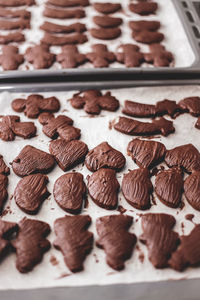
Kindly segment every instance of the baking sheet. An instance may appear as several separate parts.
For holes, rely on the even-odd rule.
[[[105,252],[95,246],[92,252],[87,258],[85,262],[85,271],[73,275],[64,264],[62,254],[52,247],[50,251],[45,254],[42,263],[36,266],[34,270],[27,274],[20,274],[15,267],[15,254],[11,254],[1,263],[0,270],[0,289],[26,289],[44,287],[67,286],[104,285],[123,283],[132,283],[178,279],[200,278],[200,273],[198,268],[194,269],[190,268],[184,273],[179,273],[170,269],[158,270],[154,269],[147,257],[147,248],[138,241],[139,250],[135,249],[132,258],[126,262],[126,269],[120,272],[116,272],[105,263]],[[121,184],[122,175],[128,172],[128,169],[133,169],[137,168],[136,164],[126,154],[126,149],[128,142],[133,138],[122,134],[113,129],[109,130],[109,122],[120,115],[121,107],[118,112],[114,113],[102,111],[99,116],[92,118],[87,115],[83,110],[77,110],[73,109],[68,101],[74,92],[69,92],[43,93],[46,97],[56,95],[61,102],[61,108],[60,112],[69,116],[74,120],[74,126],[81,128],[82,132],[82,140],[87,143],[90,150],[100,143],[106,140],[115,148],[119,150],[126,155],[127,161],[125,169],[116,175]],[[124,100],[128,99],[138,101],[142,103],[154,103],[165,98],[179,101],[184,97],[200,95],[200,86],[176,86],[174,87],[157,87],[135,88],[112,90],[112,95],[117,97],[122,105]],[[173,121],[177,132],[167,137],[158,137],[154,139],[164,143],[168,149],[186,143],[193,143],[200,151],[199,138],[200,132],[194,126],[196,119],[188,114],[184,114]],[[29,144],[48,152],[48,143],[51,140],[42,133],[42,127],[36,119],[35,121],[38,131],[38,136],[27,141],[17,137],[15,142],[4,142],[0,140],[0,152],[4,157],[6,163],[11,162],[25,145]],[[181,234],[188,234],[194,225],[184,218],[186,214],[191,213],[195,215],[194,222],[198,222],[200,216],[200,212],[195,211],[183,198],[185,205],[183,209],[174,209],[164,206],[154,195],[157,205],[152,206],[147,212],[162,212],[173,214],[177,220],[175,230]],[[3,218],[4,220],[15,221],[20,221],[26,214],[21,211],[16,205],[12,196],[16,185],[20,178],[15,175],[12,171],[9,177],[9,199],[7,203],[8,213]],[[58,207],[51,195],[44,203],[38,215],[28,217],[46,221],[52,226],[55,219],[64,216],[65,212]],[[95,205],[88,196],[89,204],[88,208],[83,209],[83,214],[89,214],[92,218],[92,225],[90,229],[94,234],[95,241],[97,238],[95,226],[95,221],[98,217],[110,214],[118,214],[118,211],[107,211]],[[119,198],[119,205],[122,205],[128,211],[126,213],[134,217],[139,222],[134,222],[130,230],[138,236],[141,234],[141,227],[139,215],[142,212],[128,205],[120,191]],[[0,104],[1,114],[14,114],[10,106],[11,101],[17,97],[27,97],[28,94],[3,92],[0,96]],[[54,181],[64,173],[57,165],[56,168],[48,175],[50,182],[47,187],[52,194]],[[84,165],[80,165],[74,169],[82,173],[86,182],[86,177],[91,174]],[[53,255],[59,261],[58,265],[53,265],[50,261]],[[49,236],[51,243],[56,238],[53,231]],[[143,264],[139,258],[142,252],[145,257]],[[23,121],[28,120],[23,114],[19,114]],[[184,231],[181,223],[184,222]]]
[[[81,53],[86,53],[91,51],[91,45],[95,43],[103,43],[107,45],[110,51],[116,52],[118,46],[124,43],[132,43],[137,44],[141,47],[141,51],[148,52],[148,46],[146,45],[140,44],[134,41],[131,36],[131,30],[128,25],[129,20],[142,20],[140,19],[156,20],[160,21],[162,25],[160,30],[165,36],[163,43],[166,47],[168,51],[170,51],[174,54],[175,62],[174,67],[188,67],[192,65],[195,60],[195,56],[174,6],[171,0],[167,0],[167,6],[165,0],[157,0],[159,7],[156,15],[144,16],[140,16],[131,12],[128,7],[130,0],[124,0],[122,4],[124,11],[113,14],[114,16],[123,18],[123,23],[120,27],[122,31],[122,36],[114,40],[110,41],[99,40],[92,37],[86,32],[88,39],[87,43],[78,46]],[[28,7],[28,10],[31,11],[32,16],[31,21],[31,29],[27,29],[23,31],[27,40],[19,46],[20,52],[24,53],[27,48],[35,44],[39,43],[44,34],[44,32],[38,28],[42,25],[44,21],[52,22],[58,24],[68,25],[77,22],[85,23],[88,29],[98,27],[93,23],[92,19],[94,15],[101,15],[94,10],[92,6],[84,8],[86,12],[86,18],[80,19],[75,19],[63,20],[47,18],[42,16],[44,8],[44,0],[36,0],[37,6]],[[26,62],[19,67],[19,70],[33,70],[33,66],[27,62]],[[56,54],[61,53],[61,47],[52,46],[51,51]],[[61,65],[56,61],[50,69],[51,70],[57,70],[61,69]],[[110,64],[110,68],[125,68],[123,64],[115,63]],[[91,63],[87,63],[79,67],[79,69],[92,68],[94,67]],[[152,66],[143,62],[142,67],[148,67],[152,68]],[[9,31],[0,31],[0,33],[4,34]],[[90,0],[91,4],[97,0]],[[114,0],[109,0],[109,2],[117,2]],[[105,0],[101,0],[98,2],[106,2]],[[0,71],[2,71],[1,66]]]

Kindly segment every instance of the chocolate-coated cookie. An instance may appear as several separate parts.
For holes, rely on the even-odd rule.
[[[4,44],[5,45],[11,43],[17,43],[24,42],[25,40],[25,35],[20,32],[16,31],[15,33],[11,33],[4,35],[0,35],[0,44]]]
[[[138,118],[149,117],[154,117],[156,114],[156,110],[155,105],[149,104],[145,104],[137,102],[127,100],[124,102],[124,106],[122,112],[127,115],[134,117],[140,117]]]
[[[54,242],[54,246],[61,251],[64,257],[64,261],[67,266],[71,272],[77,272],[83,270],[83,263],[87,256],[91,252],[93,245],[93,235],[88,229],[91,223],[91,218],[87,215],[82,216],[66,216],[62,218],[58,219],[54,222],[54,227],[56,238]]]
[[[153,44],[149,46],[150,53],[145,53],[144,56],[146,62],[149,63],[153,64],[156,67],[169,67],[172,62],[174,58],[171,52],[167,51],[163,45],[157,44]]]
[[[60,168],[64,171],[66,171],[74,167],[84,161],[86,155],[88,151],[88,147],[87,146],[84,142],[77,140],[73,140],[68,142],[64,140],[60,139],[56,139],[58,140],[52,141],[50,142],[49,149],[50,153],[54,156]]]
[[[138,31],[132,31],[132,35],[133,39],[137,41],[138,42],[146,44],[151,44],[160,43],[164,38],[164,34],[161,33],[156,31],[152,32],[154,31],[143,30],[143,31],[136,32]]]
[[[15,30],[19,29],[21,30],[26,29],[30,29],[30,19],[26,19],[20,18],[22,19],[12,21],[8,20],[0,20],[0,30]]]
[[[94,9],[99,12],[105,14],[109,14],[114,13],[118,11],[122,8],[120,3],[114,3],[106,2],[102,3],[98,2],[95,2],[93,5]]]
[[[150,177],[149,170],[145,168],[144,169],[140,168],[142,169],[135,169],[124,175],[122,183],[122,192],[125,198],[130,205],[138,209],[142,210],[149,209],[151,204],[150,203],[150,198],[153,191],[153,186],[151,182]]]
[[[0,17],[7,19],[15,19],[15,18],[30,19],[31,17],[31,12],[28,11],[24,9],[19,9],[15,10],[7,9],[0,7]]]
[[[147,2],[141,2],[133,3],[129,4],[129,7],[130,11],[131,11],[137,14],[142,15],[146,15],[155,14],[155,13],[158,8],[158,4],[155,2],[145,1]]]
[[[145,30],[150,31],[156,31],[160,28],[160,24],[161,25],[159,21],[142,20],[139,20],[135,21],[131,21],[129,22],[129,26],[133,31],[138,32]]]
[[[55,161],[52,155],[34,147],[29,145],[26,145],[21,151],[17,157],[13,160],[12,165],[13,170],[15,174],[21,177],[36,173],[46,173],[50,172],[53,168],[55,163]]]
[[[6,6],[4,7],[11,7],[26,6],[31,6],[36,4],[35,1],[36,0],[6,0],[6,3],[4,0],[0,0],[0,6],[2,7]]]
[[[17,223],[10,222],[4,221],[1,218],[0,220],[0,260],[1,260],[8,254],[11,247],[10,240],[13,234],[17,232],[18,228],[18,227]]]
[[[95,68],[103,68],[108,67],[110,66],[108,65],[116,60],[114,53],[109,51],[108,50],[107,46],[102,44],[96,44],[92,45],[92,52],[87,53],[86,56],[89,61],[93,64]]]
[[[89,170],[93,172],[96,171],[101,168],[108,168],[113,169],[117,171],[119,171],[124,167],[126,160],[123,154],[117,150],[113,148],[106,142],[102,142],[102,143],[95,147],[94,149],[90,150],[86,157],[85,162],[86,166]]]
[[[181,108],[183,112],[187,112],[196,117],[200,116],[200,97],[189,97],[187,98],[186,98],[182,100],[178,103],[179,107]]]
[[[45,21],[40,27],[40,29],[49,33],[68,33],[77,32],[81,33],[87,30],[85,24],[79,23],[73,23],[69,25],[63,25],[57,24],[50,22]]]
[[[45,3],[52,5],[63,7],[71,7],[82,6],[84,7],[89,5],[89,0],[49,0]]]
[[[106,209],[111,210],[116,208],[118,203],[118,192],[120,187],[118,182],[116,178],[116,173],[114,170],[110,169],[101,168],[90,176],[88,180],[88,191],[92,199],[98,206]]]
[[[117,48],[123,50],[116,53],[117,62],[125,64],[126,67],[139,67],[144,60],[144,56],[143,55],[140,51],[140,48],[137,46],[133,44],[124,44]]]
[[[5,71],[8,70],[17,70],[18,68],[24,61],[23,55],[19,54],[19,49],[16,47],[12,45],[7,45],[9,46],[3,46],[2,49],[2,53],[0,56],[0,64]]]
[[[50,18],[63,19],[84,18],[85,16],[85,11],[82,9],[76,8],[78,9],[58,9],[54,7],[46,6],[43,12],[43,16]]]
[[[83,175],[80,173],[76,172],[72,172],[63,175],[57,179],[54,185],[53,194],[54,194],[54,198],[58,205],[64,210],[69,213],[76,214],[80,213],[83,205],[83,201],[86,194],[86,188],[85,184],[83,180]]]
[[[44,253],[48,251],[50,247],[50,242],[46,238],[50,232],[50,228],[48,224],[44,222],[36,220],[24,218],[19,222],[19,231],[16,239],[12,241],[12,245],[16,252],[17,257],[16,262],[16,267],[20,273],[26,273],[32,270],[35,266],[41,262],[43,257]]]
[[[99,16],[94,16],[93,18],[93,22],[100,27],[105,28],[112,28],[117,27],[121,25],[123,21],[121,18],[118,18],[109,16],[105,16],[97,15]]]
[[[56,36],[58,35],[53,35],[49,33],[46,32],[43,37],[41,41],[41,43],[46,44],[50,46],[61,46],[75,44],[82,44],[88,41],[87,37],[85,34],[79,33],[75,33],[68,35],[62,35]]]
[[[62,65],[62,68],[75,68],[83,64],[87,61],[87,58],[85,54],[83,54],[79,53],[78,48],[74,45],[67,45],[63,47],[62,48],[62,52],[56,56],[56,60]]]
[[[115,28],[94,28],[90,29],[90,33],[92,36],[93,37],[97,39],[104,40],[112,40],[118,38],[121,34],[121,29],[117,27]]]
[[[128,155],[132,157],[132,158],[139,167],[144,168],[152,168],[164,160],[165,155],[166,151],[164,144],[154,141],[135,139],[134,139],[128,143],[127,151]]]
[[[49,51],[49,46],[47,45],[35,45],[37,46],[30,47],[26,50],[25,54],[25,58],[29,63],[33,64],[34,68],[37,69],[43,69],[50,68],[54,62],[55,60],[55,55]]]
[[[2,155],[0,155],[0,174],[5,175],[9,175],[10,171],[10,169],[11,168],[7,167],[6,163],[5,163]]]
[[[31,174],[33,175],[26,176],[19,181],[15,189],[14,194],[14,198],[16,202],[20,209],[29,214],[37,214],[37,213],[43,202],[50,194],[47,189],[48,178],[46,175],[40,174]]]
[[[194,171],[192,174],[187,177],[184,183],[184,190],[185,196],[190,205],[195,209],[199,211],[200,211],[200,171]]]
[[[106,256],[106,261],[108,265],[112,268],[116,270],[120,270],[124,269],[125,265],[125,261],[129,259],[132,255],[133,249],[136,243],[137,239],[134,233],[127,232],[132,224],[133,220],[132,216],[122,215],[111,215],[98,218],[96,224],[97,231],[99,238],[96,243],[98,247],[104,249]]]

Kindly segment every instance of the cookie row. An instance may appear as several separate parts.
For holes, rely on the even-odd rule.
[[[195,226],[189,235],[185,236],[181,236],[173,230],[176,221],[173,216],[165,214],[146,214],[141,216],[141,220],[143,233],[139,236],[139,240],[148,247],[148,258],[155,268],[171,268],[177,271],[182,271],[188,267],[196,267],[200,262],[200,254],[196,249],[198,248],[200,236],[200,225]],[[16,267],[22,273],[26,273],[32,270],[35,266],[41,262],[44,254],[50,249],[51,245],[47,238],[50,231],[50,227],[47,223],[36,220],[24,218],[18,224],[0,220],[0,239],[1,243],[0,256],[2,258],[7,254],[10,249],[16,251]],[[53,243],[54,247],[63,253],[64,258],[64,262],[71,272],[77,272],[83,270],[86,257],[91,251],[93,247],[93,233],[87,230],[91,222],[91,218],[87,215],[82,216],[67,216],[55,220],[54,225],[54,230],[56,237]],[[106,262],[112,268],[118,271],[124,269],[126,260],[130,259],[137,241],[136,234],[128,232],[134,219],[130,216],[129,215],[111,215],[99,218],[96,222],[96,229],[98,234],[97,247],[104,249],[106,256]]]

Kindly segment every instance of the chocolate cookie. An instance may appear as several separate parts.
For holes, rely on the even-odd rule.
[[[50,18],[62,19],[83,18],[85,17],[85,11],[82,9],[57,9],[49,6],[45,6],[45,8],[43,12],[43,16]]]
[[[131,11],[137,14],[142,15],[146,15],[155,14],[155,13],[158,8],[158,4],[156,2],[152,2],[148,1],[147,2],[143,2],[133,3],[129,4],[129,7],[130,11]]]
[[[83,205],[83,201],[86,194],[86,188],[85,184],[83,180],[83,176],[81,173],[73,172],[72,173],[68,173],[63,175],[57,179],[54,185],[53,193],[54,195],[55,200],[60,207],[64,210],[69,213],[76,214],[80,213]]]
[[[172,208],[176,208],[180,206],[183,190],[183,178],[181,170],[176,168],[172,168],[167,170],[161,171],[157,174],[155,181],[155,190],[156,194],[162,203]]]
[[[167,120],[163,118],[153,120],[152,123],[142,122],[124,117],[119,117],[119,118],[118,122],[114,125],[114,128],[118,131],[128,135],[140,136],[144,136],[148,135],[152,136],[158,134],[160,134],[164,136],[167,136],[175,131],[175,129],[172,121]]]
[[[64,171],[65,171],[69,170],[77,165],[82,162],[83,162],[88,151],[88,147],[87,146],[84,142],[77,140],[73,140],[68,142],[64,140],[60,139],[56,139],[58,140],[52,141],[50,142],[49,149],[50,153],[54,156],[60,168]]]
[[[117,27],[115,28],[94,28],[90,29],[90,33],[92,36],[93,37],[97,39],[104,40],[112,40],[118,38],[121,34],[121,29]]]
[[[0,20],[0,30],[13,30],[22,29],[20,30],[26,29],[30,29],[30,19],[25,19],[21,18],[21,19],[14,21],[4,20]]]
[[[109,67],[109,64],[115,61],[115,56],[113,52],[109,52],[107,46],[102,44],[96,44],[92,45],[92,52],[86,54],[87,59],[93,64],[95,68],[102,68]]]
[[[173,60],[174,59],[172,53],[166,50],[164,46],[159,44],[153,44],[149,46],[150,53],[145,53],[144,56],[146,62],[149,63],[154,64],[155,67],[166,67],[170,65],[170,64]]]
[[[151,214],[149,213],[142,216],[142,225],[143,233],[140,237],[140,241],[146,245],[148,249],[148,256],[150,261],[155,268],[164,268],[168,266],[168,261],[170,257],[177,247],[179,242],[179,237],[177,233],[172,230],[176,222],[175,218],[173,216],[165,214]]]
[[[169,266],[177,271],[185,271],[183,270],[190,266],[193,267],[199,266],[200,260],[200,254],[198,250],[199,246],[200,236],[200,225],[196,225],[189,235],[185,236],[180,236],[180,244],[176,251],[173,253],[169,261]]]
[[[192,207],[197,210],[200,211],[200,172],[198,171],[194,171],[191,175],[187,177],[184,183],[184,192],[187,200]]]
[[[44,253],[48,251],[50,247],[50,242],[45,238],[50,232],[50,228],[48,224],[44,222],[36,220],[24,218],[19,222],[19,230],[18,234],[16,238],[12,243],[17,255],[16,267],[20,273],[26,273],[32,270],[35,266],[41,262],[43,257]]]
[[[144,57],[142,53],[140,52],[140,48],[137,46],[133,44],[123,44],[125,45],[121,45],[118,49],[122,49],[122,52],[120,52],[116,53],[117,62],[125,64],[126,67],[136,67],[140,66],[143,61],[144,61]]]
[[[161,101],[158,101],[155,106],[156,111],[156,115],[162,116],[167,114],[168,115],[173,118],[179,113],[181,112],[180,106],[176,104],[176,101],[165,99]]]
[[[182,145],[174,148],[170,150],[167,150],[166,154],[165,159],[166,164],[170,167],[182,167],[186,172],[190,173],[194,171],[200,171],[200,154],[198,150],[191,144],[185,144],[187,145]]]
[[[41,42],[48,45],[55,46],[60,46],[72,44],[82,44],[88,41],[87,36],[81,33],[74,33],[74,34],[58,36],[47,33],[46,32],[41,41]]]
[[[8,254],[11,247],[11,245],[10,240],[13,234],[17,232],[18,228],[18,227],[17,223],[15,223],[4,221],[0,219],[0,260],[1,260]]]
[[[186,98],[182,100],[178,103],[179,107],[181,108],[183,112],[187,112],[191,114],[191,115],[196,117],[200,116],[200,97],[189,97],[187,98]]]
[[[25,58],[29,63],[33,64],[34,68],[37,69],[43,69],[50,68],[54,62],[55,60],[55,55],[51,53],[50,53],[48,45],[35,45],[37,46],[30,47],[26,50],[25,54]]]
[[[139,118],[148,117],[154,117],[156,114],[156,110],[155,105],[147,104],[145,104],[137,102],[127,100],[124,102],[124,106],[122,112],[127,115]]]
[[[94,16],[93,18],[93,22],[100,27],[105,28],[113,28],[117,27],[121,25],[123,21],[121,18],[117,18],[108,16]]]
[[[51,171],[55,164],[55,161],[52,155],[27,144],[21,151],[17,157],[13,160],[12,165],[13,170],[15,174],[21,177],[36,173],[47,173]]]
[[[0,155],[0,174],[5,175],[9,175],[10,171],[10,168],[8,167],[7,166],[5,163],[2,155]]]
[[[67,45],[63,47],[62,48],[62,53],[58,54],[56,58],[57,61],[61,64],[63,68],[75,68],[83,64],[87,61],[86,55],[79,53],[78,48],[74,45]]]
[[[2,174],[0,174],[0,214],[2,213],[5,203],[8,197],[7,189],[8,181],[8,177]]]
[[[103,142],[97,146],[88,153],[85,160],[86,167],[92,172],[96,171],[101,168],[108,168],[113,169],[117,171],[119,171],[124,167],[126,160],[123,154],[110,146],[107,142]]]
[[[35,174],[24,177],[20,180],[17,185],[14,192],[14,198],[16,202],[20,209],[29,214],[37,214],[37,213],[43,202],[50,194],[47,189],[48,178],[46,175],[40,174]]]
[[[89,177],[88,182],[88,191],[93,201],[100,207],[104,208],[108,210],[111,210],[116,208],[118,203],[118,192],[120,187],[118,182],[116,178],[116,173],[114,170],[110,169],[106,169],[102,168],[95,172]]]
[[[75,23],[68,25],[63,25],[57,24],[50,22],[45,21],[40,27],[41,30],[51,33],[68,33],[77,32],[81,33],[87,30],[85,24],[79,23]]]
[[[23,55],[19,54],[19,50],[17,47],[10,45],[6,46],[3,46],[2,49],[2,53],[0,56],[0,64],[3,68],[3,70],[17,70],[18,68],[24,61]]]
[[[137,170],[133,170],[128,173],[124,175],[122,183],[122,192],[125,198],[130,205],[138,209],[142,210],[149,209],[151,205],[150,202],[150,197],[153,191],[153,186],[150,179],[150,175],[148,169],[135,169]]]
[[[64,257],[64,261],[68,268],[73,272],[77,272],[83,270],[83,263],[87,256],[91,252],[93,245],[93,234],[87,230],[91,223],[91,218],[87,215],[82,216],[66,216],[62,218],[58,219],[54,222],[54,228],[56,236],[56,240],[54,241],[54,245],[57,249],[61,251]]]
[[[152,168],[164,160],[165,155],[166,151],[164,144],[154,141],[135,139],[134,139],[128,143],[127,151],[128,155],[132,157],[132,158],[139,167],[144,168]]]
[[[7,7],[11,7],[26,6],[31,6],[36,4],[35,1],[36,0],[6,0],[6,3],[5,0],[0,0],[0,6],[5,7],[3,6]]]
[[[146,44],[150,44],[159,43],[164,40],[164,34],[161,33],[156,31],[155,32],[146,30],[143,30],[138,32],[136,31],[132,31],[132,35],[133,39],[137,41],[138,42]]]
[[[13,10],[5,9],[0,7],[0,17],[5,18],[5,19],[8,18],[8,19],[17,18],[30,19],[31,17],[31,12],[30,12],[26,10]]]
[[[94,9],[99,12],[105,14],[109,14],[114,13],[118,11],[122,8],[120,3],[115,3],[105,2],[103,3],[97,2],[93,4]]]
[[[20,117],[19,117],[15,115],[12,115],[8,116],[4,116],[1,118],[0,127],[0,138],[5,141],[12,141],[16,138],[14,137],[17,136],[21,137],[25,139],[28,139],[35,136],[36,134],[36,130],[37,130],[33,122],[20,122]]]
[[[108,265],[112,268],[116,270],[120,270],[124,269],[125,265],[125,261],[129,259],[132,255],[133,249],[136,243],[137,239],[135,234],[128,232],[128,231],[132,224],[133,220],[132,216],[122,215],[111,215],[98,218],[96,224],[97,231],[99,238],[96,243],[98,247],[104,249],[106,256],[106,261]]]
[[[27,99],[16,99],[12,101],[12,109],[17,112],[24,112],[25,115],[30,118],[36,118],[43,112],[57,112],[60,108],[60,104],[59,100],[55,97],[44,98],[42,95],[32,94],[27,97]]]
[[[63,7],[71,7],[82,6],[84,7],[89,5],[89,0],[49,0],[45,3],[52,5]]]
[[[103,95],[100,91],[94,90],[88,90],[74,94],[72,98],[70,100],[71,105],[75,108],[78,109],[84,108],[85,112],[89,114],[93,114],[98,115],[101,111],[101,109],[111,111],[116,111],[119,107],[119,102],[113,95],[112,97],[110,92],[107,92]]]
[[[133,31],[138,32],[146,30],[149,31],[156,31],[160,28],[160,24],[161,25],[159,21],[142,20],[137,20],[139,21],[131,21],[129,22],[129,26]]]
[[[60,115],[55,118],[53,114],[49,113],[41,113],[38,119],[39,121],[43,126],[43,130],[44,134],[53,139],[55,139],[59,137],[67,141],[69,141],[80,138],[80,129],[70,126],[73,124],[73,120],[70,118],[64,115]]]
[[[18,43],[23,42],[25,41],[25,37],[24,34],[23,34],[20,32],[15,31],[17,32],[13,33],[10,33],[6,35],[0,35],[0,44]]]

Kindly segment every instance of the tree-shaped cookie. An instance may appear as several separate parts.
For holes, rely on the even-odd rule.
[[[170,64],[173,60],[173,56],[171,52],[167,51],[163,45],[157,44],[153,44],[149,46],[150,53],[145,53],[144,55],[145,61],[149,63],[153,63],[155,67],[166,67],[170,65]]]
[[[108,265],[112,268],[116,270],[120,270],[124,269],[125,265],[125,261],[131,257],[137,239],[134,233],[127,232],[132,224],[133,220],[132,216],[122,215],[110,215],[97,219],[96,226],[97,231],[99,238],[96,243],[98,247],[104,249],[106,256],[106,261]]]
[[[24,61],[23,55],[19,54],[19,49],[15,46],[12,45],[2,46],[2,53],[0,56],[0,64],[3,68],[3,70],[17,70],[18,68]]]
[[[75,68],[80,65],[84,64],[87,60],[86,56],[83,54],[79,53],[78,48],[74,45],[64,45],[66,46],[62,47],[62,51],[61,53],[57,55],[56,60],[61,64],[63,68]]]
[[[4,221],[0,219],[0,259],[2,260],[5,255],[7,255],[10,247],[11,246],[10,241],[11,238],[13,233],[17,232],[18,228],[18,225],[15,223]]]
[[[25,115],[30,118],[36,118],[43,112],[57,112],[60,108],[60,104],[59,100],[55,97],[44,98],[42,95],[36,94],[32,94],[27,97],[27,99],[21,99],[21,98],[13,100],[11,106],[12,104],[12,109],[17,112],[24,112]]]
[[[120,49],[123,51],[121,52],[117,52],[116,55],[117,61],[124,64],[127,67],[137,67],[141,65],[141,64],[144,60],[144,55],[140,52],[140,48],[136,45],[132,44],[123,44],[125,45],[121,45],[118,49]]]
[[[12,241],[12,245],[16,252],[17,257],[16,262],[16,268],[22,273],[26,273],[32,270],[35,266],[41,262],[43,257],[44,253],[48,251],[50,247],[50,242],[46,238],[50,231],[50,227],[47,223],[40,221],[31,219],[23,218],[19,223],[19,231],[16,239]]]
[[[50,68],[54,62],[55,60],[55,55],[49,52],[49,46],[45,44],[41,44],[43,45],[38,45],[31,47],[28,48],[25,53],[25,58],[29,63],[33,64],[34,68],[37,69],[43,69]]]
[[[92,249],[93,245],[93,234],[87,230],[91,223],[91,219],[88,215],[81,216],[66,216],[62,218],[58,219],[54,223],[54,227],[56,238],[54,242],[54,246],[61,251],[64,257],[65,263],[69,269],[73,272],[77,272],[83,270],[83,264],[86,257]]]
[[[92,46],[92,52],[86,54],[87,59],[93,64],[95,68],[105,68],[110,66],[108,65],[116,60],[114,53],[109,51],[108,50],[107,46],[103,44],[95,44],[93,45]]]

